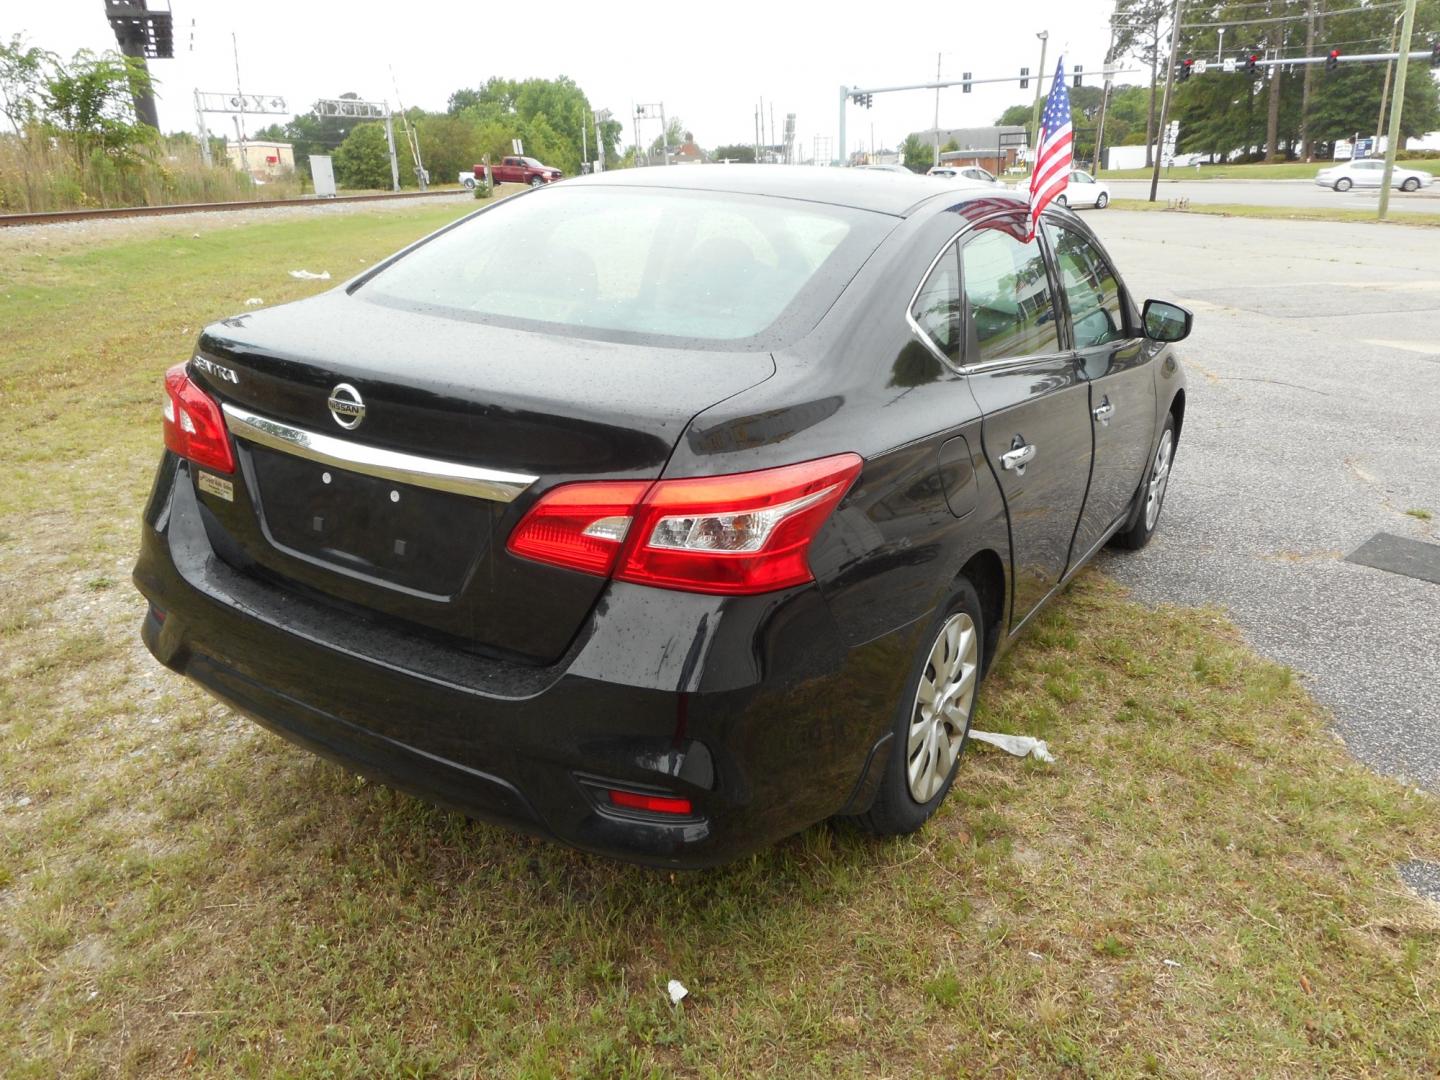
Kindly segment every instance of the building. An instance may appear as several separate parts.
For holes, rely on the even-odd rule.
[[[709,160],[708,155],[694,142],[692,133],[687,131],[684,136],[685,140],[672,154],[672,160],[674,164],[687,164],[704,163]]]
[[[965,166],[977,165],[997,176],[1023,160],[1028,138],[1025,128],[1019,124],[983,127],[952,129],[939,129],[938,136],[941,163],[954,163]],[[933,146],[938,138],[935,128],[913,133],[924,144]]]
[[[294,171],[294,156],[293,147],[291,143],[262,140],[247,140],[243,143],[227,142],[227,155],[232,166],[248,173],[253,177],[260,180]]]

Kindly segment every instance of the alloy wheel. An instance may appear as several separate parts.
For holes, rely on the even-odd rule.
[[[1154,529],[1161,509],[1168,482],[1172,460],[1173,444],[1172,431],[1167,428],[1164,432],[1156,454],[1147,491],[1145,509],[1145,522],[1147,531]]]
[[[910,795],[922,805],[934,798],[944,785],[959,754],[969,724],[978,678],[979,641],[976,625],[969,614],[960,611],[946,620],[933,644],[920,678],[907,732],[906,771]]]

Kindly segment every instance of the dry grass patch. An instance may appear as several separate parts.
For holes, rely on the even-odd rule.
[[[943,1076],[947,1075],[1416,1076],[1440,1070],[1440,916],[1398,884],[1396,861],[1440,856],[1436,802],[1354,764],[1291,674],[1255,657],[1215,612],[1142,608],[1099,574],[1085,574],[987,683],[979,724],[1046,737],[1059,760],[1049,767],[975,748],[942,815],[916,838],[877,844],[842,826],[816,828],[729,869],[675,876],[604,861],[477,824],[352,777],[252,727],[151,661],[136,637],[142,605],[127,583],[138,510],[158,449],[158,373],[190,344],[180,330],[233,310],[236,295],[296,296],[314,286],[279,279],[286,268],[356,265],[441,222],[439,210],[216,229],[185,255],[183,237],[72,252],[16,268],[0,257],[0,313],[15,330],[0,355],[0,450],[26,480],[0,488],[0,1064],[5,1077],[96,1076]],[[86,407],[100,376],[117,390],[107,411]],[[692,990],[677,1009],[663,991],[672,976]],[[99,280],[105,317],[76,281]]]

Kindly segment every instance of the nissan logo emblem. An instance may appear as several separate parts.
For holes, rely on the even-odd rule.
[[[358,427],[364,418],[367,409],[356,387],[346,383],[340,383],[334,387],[328,399],[327,404],[332,416],[338,425],[348,430]]]

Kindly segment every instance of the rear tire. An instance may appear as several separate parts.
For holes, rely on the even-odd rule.
[[[1401,190],[1408,193],[1413,192],[1418,190],[1420,186],[1420,181],[1416,178],[1412,177],[1406,179],[1401,185]]]
[[[1338,192],[1347,192],[1353,185],[1352,181],[1347,178],[1339,178],[1334,185],[1334,189]]]
[[[853,819],[861,828],[878,836],[902,835],[916,831],[935,813],[953,784],[968,734],[984,666],[985,628],[978,593],[969,581],[960,577],[948,601],[927,631],[896,710],[890,750],[874,801],[869,809]]]
[[[1163,505],[1175,451],[1175,428],[1173,415],[1168,413],[1156,451],[1152,458],[1137,496],[1138,505],[1134,522],[1129,528],[1115,535],[1111,542],[1115,547],[1128,550],[1138,550],[1146,546],[1155,532]]]

